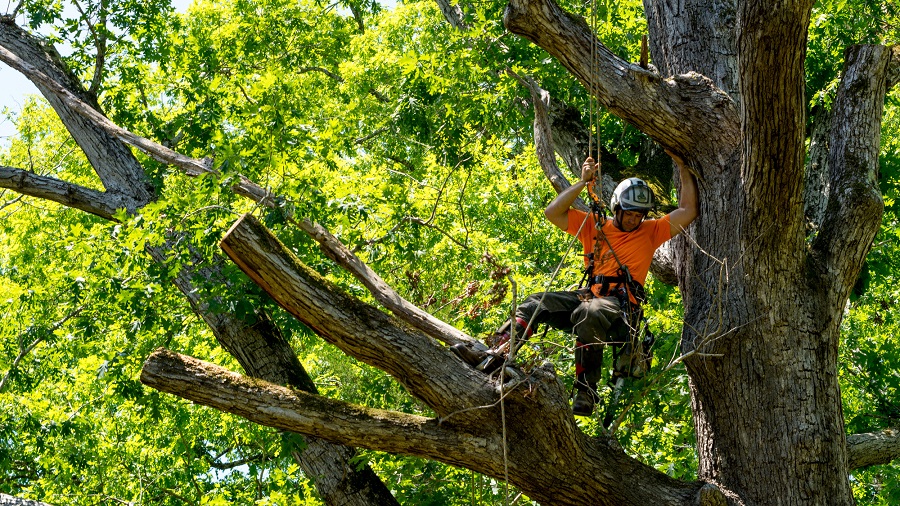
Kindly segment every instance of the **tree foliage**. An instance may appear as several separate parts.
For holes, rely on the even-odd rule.
[[[187,180],[168,165],[141,157],[159,194],[156,201],[116,224],[35,198],[0,192],[0,374],[0,492],[61,504],[132,502],[155,504],[318,504],[312,481],[302,475],[287,449],[291,436],[161,394],[137,382],[142,361],[160,345],[234,369],[236,365],[170,282],[198,251],[211,263],[221,237],[239,213],[254,212],[305,262],[352,294],[371,302],[369,292],[319,252],[289,218],[308,216],[332,231],[409,300],[473,335],[486,335],[509,314],[513,279],[518,296],[547,288],[562,289],[579,278],[580,256],[564,256],[568,243],[540,214],[553,195],[534,158],[530,96],[510,72],[535,77],[553,96],[586,112],[591,107],[582,86],[542,50],[504,31],[500,1],[464,6],[465,31],[449,25],[433,2],[406,2],[385,10],[376,4],[331,5],[283,0],[235,0],[231,2],[199,1],[181,16],[163,2],[82,2],[73,13],[56,2],[23,2],[24,21],[72,49],[64,61],[117,124],[189,155],[211,156],[224,177]],[[886,206],[882,227],[868,259],[868,273],[844,321],[840,375],[848,432],[871,431],[898,426],[897,276],[900,100],[895,89],[885,107],[881,184]],[[651,281],[650,316],[660,342],[653,374],[628,385],[615,414],[623,414],[616,438],[629,454],[677,479],[696,479],[697,466],[687,381],[681,367],[662,371],[678,348],[682,317],[678,290]],[[283,312],[232,265],[223,265],[227,280],[195,279],[205,298],[250,321],[258,307],[270,309],[323,394],[364,405],[426,415],[431,411],[381,371],[350,359]],[[830,108],[847,42],[897,43],[897,11],[893,3],[821,2],[814,11],[807,64],[807,92],[811,108]],[[499,502],[508,492],[495,480],[430,461],[365,451],[357,459],[375,468],[402,504],[471,504]],[[48,106],[37,98],[14,116],[19,134],[0,152],[0,163],[99,189],[90,166]],[[603,3],[592,12],[584,3],[563,6],[586,17],[615,55],[635,62],[645,26],[639,2]],[[616,155],[627,174],[639,173],[646,158],[642,135],[634,128],[600,111],[593,124],[605,149]],[[857,471],[851,480],[859,504],[888,504],[898,501],[898,466],[893,464]],[[550,359],[568,384],[573,374],[571,336],[552,332],[532,341],[521,359],[533,366]],[[277,210],[260,208],[233,195],[229,184],[242,173],[281,197]],[[144,249],[161,245],[174,234],[183,239],[170,247],[165,264],[151,263]],[[601,434],[600,420],[586,419],[580,425],[588,434]]]

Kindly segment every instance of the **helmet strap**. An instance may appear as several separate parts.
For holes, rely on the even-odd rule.
[[[625,231],[622,225],[622,216],[624,215],[624,211],[618,205],[614,213],[614,223],[616,227],[620,230]]]

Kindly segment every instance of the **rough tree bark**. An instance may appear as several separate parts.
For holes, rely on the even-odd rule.
[[[543,47],[597,94],[598,101],[662,145],[683,155],[700,181],[701,217],[673,245],[685,307],[684,352],[703,351],[685,361],[689,372],[700,463],[700,482],[676,481],[624,454],[610,437],[588,438],[576,426],[563,387],[549,364],[529,371],[503,367],[501,378],[482,375],[465,366],[439,342],[467,341],[469,336],[452,334],[399,300],[388,287],[373,282],[366,286],[395,313],[393,317],[346,295],[297,261],[285,247],[249,217],[239,221],[221,244],[230,257],[285,308],[347,354],[385,371],[436,412],[432,419],[369,409],[249,379],[163,350],[148,358],[141,380],[156,387],[273,426],[315,435],[335,442],[431,458],[510,481],[542,504],[723,504],[823,504],[852,504],[847,475],[851,468],[900,458],[900,445],[894,431],[845,437],[836,374],[837,347],[843,306],[880,221],[881,201],[875,182],[882,104],[887,88],[898,82],[898,48],[852,47],[832,114],[828,159],[828,199],[818,233],[807,243],[803,210],[804,110],[802,62],[811,1],[773,5],[646,2],[654,59],[667,78],[620,60],[598,43],[585,24],[548,0],[511,0],[505,14],[506,27]],[[113,137],[150,152],[157,148],[116,129],[81,107],[74,112]],[[343,261],[359,276],[377,280],[349,252]],[[175,159],[171,161],[204,170],[197,161]],[[600,61],[589,61],[594,45]]]
[[[0,506],[51,506],[46,503],[24,499],[19,498],[5,494],[0,493]]]
[[[115,126],[104,117],[93,95],[84,91],[77,79],[72,77],[54,51],[13,23],[12,19],[3,18],[0,22],[0,59],[28,76],[48,100],[91,163],[106,191],[100,192],[48,177],[42,177],[21,169],[0,167],[0,187],[11,188],[23,194],[52,201],[110,219],[118,208],[134,212],[154,199],[154,191],[141,165],[130,151],[128,144],[146,148],[154,144]],[[174,282],[200,317],[207,323],[221,345],[234,356],[249,375],[278,384],[286,384],[315,393],[316,389],[287,340],[264,312],[257,312],[255,322],[246,322],[228,313],[215,313],[209,310],[210,301],[199,299],[192,279],[223,279],[215,266],[222,264],[196,262],[178,273]],[[306,449],[293,451],[305,474],[315,483],[318,491],[327,504],[352,505],[397,504],[388,489],[368,466],[361,467],[351,463],[356,454],[355,449],[313,437],[306,437]],[[205,161],[192,159],[161,147],[150,155],[168,162],[179,163],[188,174],[195,175],[210,169]],[[258,187],[244,180],[235,191],[262,201]],[[157,262],[166,262],[166,252],[159,248],[150,248],[148,252]]]
[[[612,56],[600,46],[600,72],[591,76],[590,46],[597,43],[581,22],[545,1],[512,0],[504,16],[508,28],[545,48],[590,88],[609,109],[667,147],[683,154],[701,180],[701,217],[675,246],[686,310],[683,352],[701,349],[723,358],[688,359],[702,478],[718,485],[734,503],[761,504],[776,498],[786,504],[852,503],[848,479],[847,454],[836,374],[838,335],[842,307],[879,224],[882,203],[875,183],[881,112],[892,56],[889,47],[861,47],[850,50],[830,130],[828,205],[818,235],[807,249],[802,196],[805,107],[803,65],[811,1],[796,1],[774,5],[758,3],[645,2],[654,59],[665,74],[680,74],[664,80]]]

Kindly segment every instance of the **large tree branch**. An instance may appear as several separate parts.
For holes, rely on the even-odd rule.
[[[53,49],[47,48],[36,38],[15,25],[14,20],[3,18],[0,22],[0,60],[22,73],[34,83],[55,110],[68,130],[85,154],[107,190],[128,197],[131,201],[127,208],[132,210],[154,199],[154,191],[145,174],[128,148],[117,141],[108,128],[112,123],[101,113],[95,97],[84,91],[77,79],[68,72]]]
[[[164,350],[157,350],[145,361],[140,380],[147,386],[223,411],[238,415],[260,424],[302,434],[312,435],[338,443],[394,453],[429,458],[451,464],[489,468],[484,463],[496,461],[497,452],[501,451],[495,434],[489,437],[458,432],[450,425],[420,416],[365,407],[243,377],[218,366]]]
[[[846,51],[846,66],[832,110],[828,163],[829,173],[829,187],[828,202],[819,231],[812,244],[813,252],[818,263],[820,280],[830,291],[829,307],[834,307],[844,301],[855,280],[880,224],[883,203],[877,181],[878,175],[882,114],[887,85],[887,74],[892,52],[883,46],[853,46]]]
[[[534,110],[534,141],[538,160],[544,173],[556,192],[561,193],[572,185],[556,163],[556,152],[549,114],[550,100],[549,93],[538,85],[530,76],[521,77],[509,69],[508,73],[529,90]],[[589,206],[579,197],[575,202],[574,207],[583,211],[589,211]],[[573,170],[577,169],[580,177],[580,166],[583,161],[572,160],[568,162]],[[609,184],[614,184],[608,176],[604,180],[609,179]]]
[[[214,172],[209,158],[201,160],[189,157],[118,126],[103,115],[93,99],[76,94],[73,90],[81,90],[77,83],[68,82],[61,63],[54,65],[48,54],[29,35],[13,31],[19,38],[23,38],[36,48],[25,45],[30,59],[24,59],[7,49],[8,44],[19,50],[20,46],[11,44],[9,23],[0,21],[0,59],[26,76],[39,88],[63,120],[70,132],[88,157],[107,189],[121,192],[132,197],[134,203],[127,208],[132,211],[153,199],[151,187],[142,192],[146,178],[140,165],[127,149],[121,150],[121,142],[133,146],[160,162],[176,166],[192,177]],[[273,195],[243,176],[238,176],[233,188],[236,193],[263,204],[272,205]],[[50,61],[41,69],[31,63],[32,61]]]
[[[0,60],[6,60],[32,80],[48,99],[91,162],[107,189],[124,192],[131,197],[123,207],[133,211],[153,199],[153,190],[147,182],[143,169],[124,144],[130,142],[158,160],[175,165],[191,175],[209,172],[209,161],[189,158],[118,127],[101,114],[94,98],[84,93],[78,82],[67,73],[61,61],[53,56],[35,39],[14,25],[13,21],[4,19],[0,24],[0,53]],[[210,326],[224,348],[233,353],[247,372],[271,381],[291,382],[315,389],[290,346],[275,326],[260,312],[258,321],[249,327],[242,321],[227,313],[213,314],[191,297],[196,292],[187,280],[192,276],[183,270],[179,275],[180,287]],[[307,438],[307,448],[298,459],[307,475],[317,477],[316,486],[322,497],[330,503],[362,506],[370,504],[397,504],[389,491],[367,465],[361,469],[351,463],[355,453],[353,449],[314,438]],[[272,195],[240,175],[233,191],[268,206],[272,204]],[[156,252],[157,260],[164,261],[164,254]]]
[[[509,30],[532,41],[556,58],[613,114],[632,124],[662,145],[686,153],[693,151],[692,147],[701,140],[727,147],[738,146],[740,137],[738,110],[729,96],[714,86],[710,80],[698,74],[688,74],[665,79],[655,73],[620,59],[599,42],[584,21],[564,11],[552,0],[511,0],[504,13],[504,23]]]
[[[422,399],[441,415],[469,407],[493,402],[493,389],[487,387],[487,377],[465,366],[450,352],[421,334],[409,331],[384,313],[345,294],[302,263],[251,215],[244,215],[229,231],[219,244],[229,257],[279,304],[325,339],[349,355],[391,374],[414,395]],[[460,384],[470,384],[471,388],[460,390]]]
[[[741,118],[743,163],[742,168],[743,186],[746,197],[741,238],[749,256],[758,260],[752,264],[769,273],[773,263],[779,263],[778,271],[802,272],[802,267],[805,224],[801,195],[803,179],[806,106],[804,97],[805,81],[803,53],[796,48],[805,48],[812,0],[796,0],[771,6],[756,2],[738,3],[738,58],[742,101]],[[783,279],[778,281],[795,284],[796,280]]]
[[[81,210],[101,217],[111,221],[117,209],[125,208],[131,201],[127,196],[110,192],[102,192],[77,185],[51,177],[43,176],[22,169],[0,166],[0,188],[7,188],[22,194],[59,203],[65,206]]]
[[[467,30],[470,28],[464,19],[465,16],[459,4],[453,5],[450,4],[450,0],[435,0],[444,17],[450,25],[459,30]]]
[[[828,167],[829,145],[829,138],[831,131],[831,111],[822,106],[813,107],[812,129],[809,141],[809,151],[804,174],[803,192],[804,212],[806,218],[807,236],[817,231],[822,226],[828,200],[830,180]]]
[[[886,429],[877,433],[852,434],[847,437],[848,457],[848,466],[851,470],[873,465],[886,464],[900,458],[900,430],[894,429]]]
[[[466,342],[479,346],[477,341],[454,328],[434,318],[410,304],[392,290],[376,275],[350,253],[338,249],[339,242],[331,236],[322,233],[322,229],[307,223],[300,226],[318,241],[328,241],[328,244],[322,243],[323,250],[346,268],[366,285],[378,288],[374,293],[387,308],[400,310],[398,314],[405,315],[410,323],[433,336],[449,343]],[[182,155],[166,147],[130,132],[116,125],[79,98],[41,72],[12,55],[6,55],[19,64],[17,68],[33,80],[44,82],[61,96],[76,111],[97,124],[110,134],[121,140],[143,151],[159,161],[180,167],[188,176],[196,176],[206,173],[213,173],[210,159],[200,160]],[[275,206],[278,197],[240,174],[232,189],[238,194],[267,206]],[[0,59],[3,59],[4,51],[0,46]]]

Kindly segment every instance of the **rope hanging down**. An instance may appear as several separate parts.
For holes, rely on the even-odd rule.
[[[635,308],[631,303],[633,295],[631,275],[627,266],[623,265],[616,252],[603,230],[603,226],[608,218],[606,205],[602,195],[602,175],[599,118],[599,103],[595,78],[598,71],[598,43],[591,39],[590,74],[588,78],[589,106],[589,132],[588,157],[593,158],[596,145],[596,171],[593,180],[587,185],[591,203],[591,213],[595,218],[596,237],[590,261],[582,283],[593,276],[594,263],[601,261],[604,244],[614,258],[620,272],[625,278],[625,299],[623,303],[623,319],[628,329],[628,343],[622,343],[631,348],[628,369],[630,374],[634,366],[633,361],[637,353],[643,359],[653,345],[655,340],[646,317],[640,307]],[[603,427],[609,427],[612,415],[623,385],[624,376],[619,375],[613,388],[613,399],[603,422]],[[591,0],[591,29],[593,34],[597,34],[597,0]],[[641,42],[641,66],[647,69],[647,39],[645,34]],[[613,379],[615,379],[617,365],[622,349],[613,348]],[[645,339],[640,339],[643,332]]]

